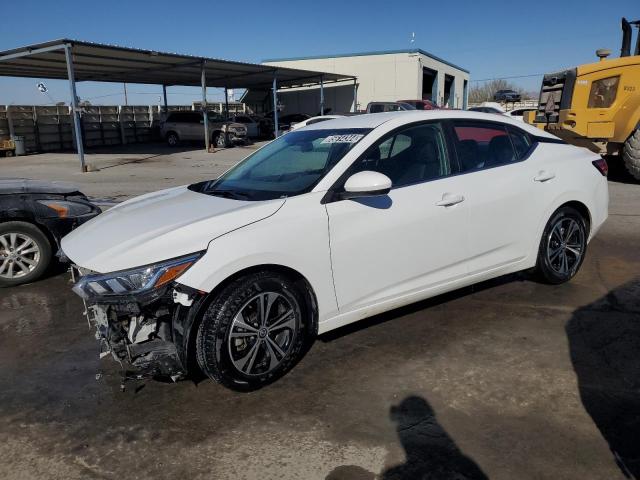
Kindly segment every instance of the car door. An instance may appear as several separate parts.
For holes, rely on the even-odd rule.
[[[185,112],[185,117],[184,122],[182,126],[184,133],[184,140],[202,140],[204,137],[204,121],[202,113],[198,112]]]
[[[466,236],[467,214],[464,198],[458,194],[457,178],[450,176],[449,152],[442,125],[437,122],[423,122],[389,134],[373,145],[350,169],[343,179],[360,171],[374,170],[387,175],[392,181],[392,188],[387,196],[331,201],[326,204],[328,214],[333,274],[339,308],[344,312],[415,293],[462,278],[466,275]]]
[[[468,230],[469,234],[469,273],[472,275],[507,266],[522,261],[529,252],[532,237],[536,231],[539,219],[546,206],[536,198],[540,182],[533,181],[537,174],[534,162],[528,158],[534,148],[533,138],[522,130],[497,122],[474,120],[453,120],[451,129],[458,162],[459,187],[464,196],[469,216]]]

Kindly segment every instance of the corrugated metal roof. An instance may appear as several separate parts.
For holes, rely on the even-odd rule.
[[[439,62],[443,63],[466,73],[469,73],[469,71],[422,49],[401,49],[399,50],[392,50],[374,51],[351,53],[321,55],[294,57],[268,59],[262,60],[262,64],[273,62],[295,61],[300,60],[322,59],[347,57],[398,54],[402,53],[411,54],[415,54],[419,53]]]
[[[67,68],[63,46],[71,44],[76,81],[88,81],[193,86],[201,86],[201,67],[204,62],[207,87],[246,88],[270,88],[275,74],[280,88],[318,84],[321,75],[326,83],[352,79],[354,77],[338,74],[271,66],[196,56],[139,49],[68,39],[61,39],[0,52],[0,76],[30,77],[60,79],[67,79]]]

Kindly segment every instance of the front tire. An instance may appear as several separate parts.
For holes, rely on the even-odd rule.
[[[626,141],[623,148],[623,160],[627,170],[636,180],[640,180],[640,129],[637,129]]]
[[[578,211],[570,207],[561,207],[551,217],[544,230],[540,243],[536,268],[539,277],[548,284],[559,284],[567,282],[575,276],[581,266],[585,256],[587,247],[588,231],[586,220]]]
[[[196,349],[198,363],[203,372],[212,379],[232,389],[244,391],[257,389],[285,375],[303,355],[310,323],[304,299],[295,284],[286,277],[278,273],[267,271],[246,275],[232,282],[219,293],[204,312],[197,334]]]
[[[228,135],[223,132],[217,132],[214,137],[214,142],[217,148],[226,148],[230,147],[231,142],[229,140]]]
[[[35,281],[45,273],[51,261],[52,251],[50,242],[41,230],[36,226],[30,223],[18,221],[0,223],[0,287],[11,287]]]

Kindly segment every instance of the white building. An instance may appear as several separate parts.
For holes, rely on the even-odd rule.
[[[468,96],[469,72],[464,69],[420,49],[384,51],[308,57],[273,59],[265,60],[262,64],[344,74],[357,77],[357,110],[364,110],[369,102],[427,99],[433,101],[439,105],[454,108],[466,108]],[[318,87],[282,91],[278,93],[279,102],[284,105],[283,113],[300,113],[315,114],[319,112],[320,93]],[[354,85],[347,83],[324,85],[324,106],[336,113],[353,111]],[[268,100],[268,94],[263,99]],[[252,99],[259,98],[251,95]]]

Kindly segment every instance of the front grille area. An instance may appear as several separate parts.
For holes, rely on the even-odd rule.
[[[536,123],[557,123],[559,119],[559,114],[560,110],[571,108],[571,101],[576,78],[576,69],[571,69],[563,71],[544,75],[540,95],[538,108],[535,119]]]

